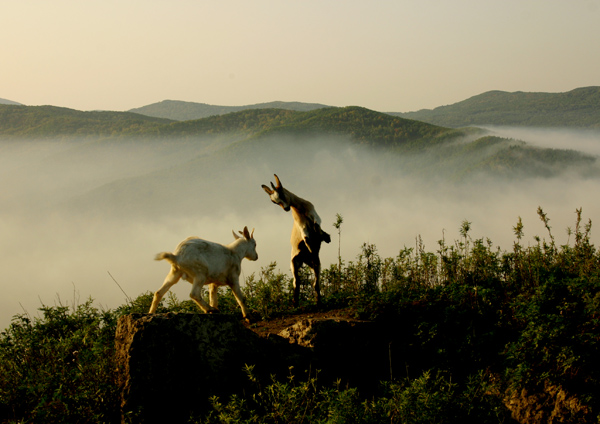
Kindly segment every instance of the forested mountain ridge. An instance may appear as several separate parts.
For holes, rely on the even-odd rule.
[[[563,93],[489,91],[451,105],[441,106],[431,110],[426,109],[414,112],[389,114],[448,127],[461,127],[475,125],[503,125],[516,126],[600,128],[600,87],[582,87]]]
[[[458,131],[413,120],[389,116],[390,115],[355,106],[340,108],[329,108],[294,114],[288,121],[277,127],[273,126],[263,131],[259,136],[282,134],[296,134],[308,135],[316,133],[323,134],[336,134],[347,135],[360,144],[393,146],[410,141],[421,140],[429,140],[444,136],[463,135],[470,130]]]
[[[308,111],[328,107],[328,106],[314,103],[288,102],[277,101],[243,106],[225,106],[211,105],[203,103],[169,100],[165,100],[156,103],[128,110],[130,112],[137,113],[149,116],[158,117],[181,121],[198,119],[235,112],[252,109],[282,109],[296,111]]]
[[[600,128],[600,86],[591,86],[578,88],[564,93],[534,92],[509,92],[494,90],[482,93],[456,103],[412,112],[387,112],[389,115],[411,119],[445,127],[457,128],[469,126],[496,125],[551,127],[571,127]],[[341,109],[318,103],[288,102],[277,101],[243,106],[221,106],[202,103],[168,100],[128,110],[128,112],[154,118],[176,121],[187,121],[223,115],[235,112],[262,109],[282,109],[287,111],[306,112],[330,108]],[[16,102],[0,99],[0,105],[24,106]],[[122,112],[80,112],[84,113],[124,113]],[[40,106],[45,109],[53,106]]]
[[[428,140],[444,136],[451,136],[463,135],[474,130],[458,130],[440,127],[417,121],[401,118],[355,106],[340,108],[326,108],[305,112],[298,112],[280,109],[264,109],[248,110],[196,120],[172,123],[152,130],[156,135],[186,137],[200,135],[212,135],[220,133],[238,133],[254,138],[272,136],[312,136],[335,135],[349,136],[353,141],[361,144],[395,146],[409,141]]]
[[[445,135],[456,136],[465,132],[401,118],[359,107],[325,108],[304,112],[299,112],[282,109],[250,109],[196,120],[182,121],[174,121],[127,112],[85,112],[50,106],[16,106],[0,105],[0,136],[9,137],[104,137],[125,136],[194,138],[200,136],[228,135],[235,134],[237,139],[283,134],[288,135],[337,135],[350,136],[353,140],[362,144],[381,144],[390,146],[405,142],[436,138]]]
[[[79,137],[100,136],[110,136],[120,133],[136,131],[152,128],[169,123],[169,120],[125,112],[92,111],[86,112],[65,108],[48,106],[0,105],[0,136],[25,137],[64,137],[75,136]]]

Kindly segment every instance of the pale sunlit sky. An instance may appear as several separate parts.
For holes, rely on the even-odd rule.
[[[244,105],[279,100],[323,103],[334,106],[360,105],[374,110],[405,112],[451,104],[489,90],[563,92],[582,86],[600,85],[600,0],[343,0],[294,1],[276,0],[0,0],[0,97],[28,105],[48,104],[82,110],[125,110],[168,99],[223,105]]]

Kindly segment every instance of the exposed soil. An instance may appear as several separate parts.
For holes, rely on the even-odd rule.
[[[271,334],[277,334],[282,330],[295,324],[296,323],[305,319],[341,319],[348,320],[355,319],[354,313],[356,312],[351,308],[344,308],[342,309],[338,309],[323,311],[317,310],[311,311],[299,310],[297,313],[289,314],[269,320],[252,322],[252,324],[245,323],[245,326],[259,335],[265,337]]]

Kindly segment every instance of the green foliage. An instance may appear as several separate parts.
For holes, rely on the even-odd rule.
[[[247,306],[258,313],[262,319],[269,319],[290,311],[290,305],[292,304],[293,292],[292,278],[274,270],[277,265],[274,261],[267,267],[261,269],[260,277],[257,281],[253,274],[246,280],[246,284],[244,290]]]
[[[263,388],[254,376],[251,366],[247,371],[250,379],[256,384],[254,393],[244,399],[234,395],[226,405],[216,397],[211,399],[212,410],[206,416],[195,421],[202,424],[225,423],[254,423],[258,424],[283,423],[297,424],[306,423],[380,423],[384,422],[417,424],[422,423],[461,423],[465,422],[500,423],[507,421],[509,416],[499,400],[489,393],[489,383],[483,375],[476,375],[463,388],[452,382],[451,378],[439,372],[425,371],[419,378],[383,383],[381,396],[374,399],[363,399],[355,388],[341,387],[339,382],[329,387],[319,384],[318,376],[309,378],[305,381],[297,381],[292,374],[287,381],[274,380]]]
[[[289,119],[276,126],[272,126],[257,134],[257,137],[289,135],[341,135],[350,136],[356,143],[377,147],[396,147],[417,141],[424,142],[450,135],[457,137],[463,133],[417,121],[400,118],[358,107],[354,107],[320,109],[312,111],[292,114]]]
[[[363,144],[384,145],[390,146],[412,140],[428,139],[447,134],[461,135],[459,132],[416,121],[404,119],[358,107],[334,108],[324,108],[303,112],[280,109],[251,109],[194,120],[178,122],[127,112],[85,112],[49,106],[28,106],[0,105],[0,135],[15,137],[100,137],[130,135],[161,137],[196,137],[200,135],[239,134],[245,137],[262,137],[267,135],[282,134],[301,135],[305,134],[346,135]]]
[[[396,258],[380,258],[374,245],[364,244],[356,262],[350,262],[339,272],[337,264],[323,272],[324,298],[336,306],[349,305],[359,317],[384,322],[397,329],[397,334],[390,336],[390,360],[406,369],[395,371],[393,380],[384,384],[380,393],[372,399],[364,399],[355,388],[323,387],[314,377],[304,381],[274,381],[267,387],[258,387],[255,396],[242,402],[235,397],[228,404],[213,398],[213,410],[205,422],[247,422],[264,423],[289,422],[509,422],[510,414],[503,403],[504,392],[526,388],[540,393],[548,385],[559,388],[585,407],[581,410],[563,413],[566,420],[594,421],[600,410],[600,373],[596,370],[595,359],[600,353],[600,257],[590,241],[591,221],[584,225],[578,209],[575,230],[569,230],[574,239],[573,245],[556,246],[548,217],[540,207],[538,213],[548,233],[548,240],[537,236],[538,244],[526,247],[521,244],[524,228],[520,218],[514,228],[517,239],[511,252],[496,250],[489,240],[473,240],[470,236],[470,222],[464,220],[459,227],[461,238],[451,246],[440,240],[437,254],[427,252],[419,239],[414,248],[403,248]],[[405,371],[406,377],[395,377]]]
[[[581,127],[600,128],[600,87],[583,87],[564,93],[539,93],[490,91],[470,98],[452,105],[438,107],[432,110],[423,110],[415,112],[393,114],[400,116],[449,127],[460,127],[474,125],[510,125],[548,127]]]
[[[0,135],[24,138],[61,138],[66,137],[75,138],[82,138],[91,137],[96,138],[117,135],[124,133],[135,133],[165,125],[170,120],[149,117],[126,112],[84,112],[70,109],[51,106],[30,106],[0,105]]]
[[[25,422],[47,423],[84,422],[115,422],[119,420],[119,394],[117,390],[114,372],[114,337],[116,318],[114,313],[95,309],[90,300],[70,310],[67,306],[41,307],[42,317],[33,319],[25,314],[15,316],[11,324],[0,336],[0,420],[4,421],[10,419]]]
[[[248,137],[272,127],[281,125],[295,115],[293,111],[278,109],[261,109],[257,110],[248,110],[222,115],[213,116],[202,119],[180,122],[175,122],[161,127],[158,131],[156,135],[173,137],[171,136],[184,137],[202,135],[231,134],[239,134]]]
[[[471,223],[465,219],[459,226],[460,239],[450,243],[440,239],[436,253],[427,251],[419,238],[413,247],[403,247],[395,258],[381,258],[375,246],[365,243],[355,261],[340,260],[321,272],[324,308],[346,308],[358,318],[384,323],[388,329],[390,377],[373,396],[366,397],[357,389],[319,381],[317,373],[301,380],[292,373],[287,381],[259,381],[248,368],[248,377],[256,387],[243,398],[211,399],[212,409],[206,416],[196,418],[197,422],[299,423],[304,422],[477,422],[484,423],[509,422],[509,414],[503,403],[507,392],[525,389],[536,394],[553,387],[575,400],[582,408],[563,417],[568,421],[590,422],[600,414],[600,375],[595,364],[600,351],[600,255],[590,240],[591,221],[583,222],[580,209],[567,245],[557,246],[548,215],[540,207],[537,212],[547,231],[546,237],[536,236],[534,245],[523,245],[525,230],[520,217],[513,229],[516,239],[511,251],[501,251],[488,240],[471,238]],[[41,308],[43,316],[35,319],[19,314],[0,338],[0,418],[33,422],[109,422],[117,415],[118,406],[113,359],[113,340],[116,318],[122,314],[147,312],[153,293],[145,293],[114,311],[98,311],[89,301],[71,310],[62,306]],[[298,312],[292,306],[291,277],[278,271],[273,263],[247,278],[244,288],[248,306],[256,316],[265,319]],[[158,312],[200,312],[195,303],[168,295]],[[303,267],[300,311],[315,311],[309,268]],[[220,312],[240,315],[239,308],[229,290],[220,291]]]

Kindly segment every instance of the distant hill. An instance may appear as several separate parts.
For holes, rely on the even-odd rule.
[[[469,131],[459,131],[412,120],[401,118],[359,107],[351,107],[318,109],[306,112],[298,112],[281,109],[253,109],[191,121],[175,122],[153,129],[152,133],[162,137],[169,136],[185,137],[201,135],[228,134],[237,134],[247,138],[254,138],[272,136],[316,137],[329,136],[346,136],[359,144],[394,146],[410,142],[438,139],[440,137],[456,137]]]
[[[201,103],[167,100],[130,110],[129,112],[150,116],[182,121],[199,119],[203,118],[251,109],[283,109],[295,111],[307,111],[329,107],[321,104],[294,102],[283,102],[279,101],[264,103],[242,106],[220,106]]]
[[[575,127],[600,128],[600,87],[585,87],[562,93],[511,92],[497,91],[490,91],[451,105],[438,107],[432,110],[423,110],[406,113],[391,113],[392,115],[426,122],[437,125],[454,128],[467,126],[488,125],[530,126],[545,127]]]
[[[599,177],[595,158],[572,150],[535,148],[521,141],[488,136],[485,130],[474,128],[455,129],[389,115],[360,107],[322,108],[304,112],[281,109],[250,109],[196,120],[178,121],[151,117],[129,112],[86,112],[48,106],[26,106],[0,105],[0,140],[21,139],[39,139],[84,140],[77,152],[54,160],[52,166],[64,167],[71,162],[85,163],[81,158],[98,156],[100,151],[110,152],[113,147],[141,143],[145,150],[162,151],[166,160],[158,162],[167,168],[140,177],[135,181],[118,181],[104,188],[108,191],[98,198],[116,204],[122,199],[139,199],[138,207],[151,207],[143,201],[144,187],[155,187],[166,200],[169,186],[186,186],[189,192],[219,190],[221,185],[211,185],[215,176],[232,169],[233,164],[251,169],[260,166],[266,170],[276,168],[302,170],[301,163],[312,168],[323,159],[322,167],[328,168],[330,164],[326,158],[336,158],[353,151],[346,166],[356,169],[361,160],[376,153],[378,166],[393,174],[406,173],[424,180],[434,178],[454,181],[476,179],[481,175],[506,178],[549,177],[569,172],[592,177]],[[239,181],[232,171],[221,178]],[[168,206],[177,200],[173,197],[163,203]],[[195,200],[187,206],[200,209]],[[94,202],[99,211],[103,206]],[[175,161],[169,162],[167,156]]]
[[[0,98],[0,104],[13,105],[20,105],[20,103],[5,99]]]
[[[20,106],[0,105],[0,136],[11,137],[78,137],[137,136],[159,138],[190,138],[212,136],[228,137],[233,140],[273,135],[314,136],[330,135],[348,136],[357,143],[393,146],[408,142],[436,139],[441,136],[453,137],[463,133],[425,123],[393,116],[358,107],[316,109],[308,112],[299,112],[282,109],[250,109],[196,120],[174,121],[127,112],[86,112],[50,106]]]
[[[167,124],[172,121],[125,112],[110,112],[100,111],[86,112],[65,108],[48,106],[0,105],[0,136],[33,137],[75,137],[110,136],[119,133],[137,131],[144,129],[148,130],[157,126]]]
[[[483,125],[508,125],[515,126],[600,128],[600,87],[582,87],[565,93],[519,92],[489,91],[451,105],[411,112],[388,112],[393,116],[420,121],[440,126],[455,128]],[[179,121],[193,120],[247,110],[262,109],[281,109],[300,112],[305,112],[331,107],[326,105],[316,103],[284,102],[279,101],[242,106],[222,106],[191,102],[167,100],[129,110],[133,113]]]

